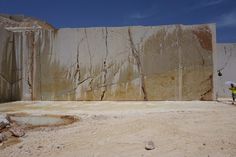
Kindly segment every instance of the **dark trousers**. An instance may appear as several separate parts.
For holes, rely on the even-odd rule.
[[[236,94],[232,93],[233,102],[234,100],[235,102],[236,96]]]

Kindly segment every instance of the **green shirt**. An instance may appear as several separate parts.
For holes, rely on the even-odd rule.
[[[232,87],[228,89],[231,90],[233,94],[236,94],[236,87]]]

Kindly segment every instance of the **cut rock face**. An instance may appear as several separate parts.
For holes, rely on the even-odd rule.
[[[210,24],[186,26],[182,25],[154,26],[106,27],[96,28],[62,29],[55,30],[45,24],[22,17],[6,16],[0,16],[0,26],[2,22],[7,28],[0,28],[1,39],[0,50],[0,62],[1,66],[0,71],[2,75],[7,77],[0,81],[0,87],[5,90],[0,90],[0,101],[21,100],[69,100],[73,101],[88,100],[94,100],[98,101],[103,100],[155,100],[213,100],[213,70],[213,59],[215,39],[215,25]],[[18,90],[12,90],[12,82],[14,82],[14,86],[23,87]],[[21,69],[15,74],[15,69]],[[53,54],[52,57],[44,54]],[[19,51],[23,54],[17,55]],[[26,22],[22,22],[25,18]],[[34,52],[38,52],[36,56]]]

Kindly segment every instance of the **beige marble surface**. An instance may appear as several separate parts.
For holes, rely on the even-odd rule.
[[[49,30],[38,29],[33,31],[14,32],[16,54],[21,56],[15,59],[21,58],[21,74],[20,100],[212,100],[214,96],[213,93],[213,57],[215,41],[215,26],[211,24],[196,25],[190,26],[176,25],[148,27],[137,26],[127,27],[89,28]]]
[[[232,81],[236,82],[236,44],[234,43],[230,43],[226,44],[226,43],[224,44],[217,44],[217,53],[216,70],[221,72],[222,74],[222,76],[218,76],[216,77],[217,81],[216,92],[217,90],[217,96],[220,97],[231,97],[231,92],[228,88],[230,87],[224,84],[227,81]]]
[[[20,84],[21,80],[20,76],[22,72],[19,65],[20,59],[20,58],[15,52],[14,45],[15,45],[14,41],[14,37],[13,33],[6,30],[2,27],[0,27],[0,102],[2,102],[14,100],[20,100]]]

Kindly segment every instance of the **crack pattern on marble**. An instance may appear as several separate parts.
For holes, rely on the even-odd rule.
[[[10,32],[0,29],[4,35],[1,39],[3,46],[0,50],[0,55],[7,54],[10,60],[16,60],[15,69],[20,69],[17,75],[14,76],[7,73],[0,67],[0,84],[7,81],[11,82],[6,89],[13,89],[11,84],[13,81],[16,86],[13,91],[2,96],[10,98],[14,95],[20,100],[213,100],[213,65],[212,56],[214,52],[215,30],[214,25],[208,24],[204,25],[195,25],[191,26],[177,25],[148,27],[112,27],[50,30],[42,29],[38,29],[34,31]],[[5,67],[13,63],[10,61],[7,63],[0,59],[0,64]],[[6,41],[10,41],[10,36],[14,36],[12,39],[15,44],[9,46]],[[15,56],[10,56],[11,50]],[[6,92],[1,89],[0,94]]]

